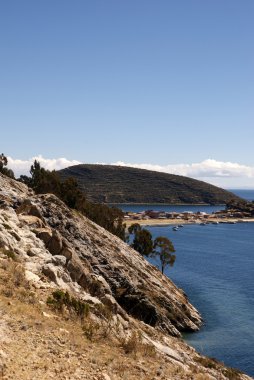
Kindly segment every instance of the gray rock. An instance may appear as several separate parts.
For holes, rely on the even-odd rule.
[[[52,263],[58,266],[63,266],[63,268],[66,264],[66,257],[61,255],[56,255],[52,257]]]

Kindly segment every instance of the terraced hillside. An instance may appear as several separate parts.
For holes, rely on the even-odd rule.
[[[95,202],[116,203],[148,203],[152,204],[156,203],[177,204],[223,204],[231,200],[239,200],[239,198],[230,192],[202,181],[195,180],[187,177],[164,173],[146,170],[127,167],[107,165],[83,164],[69,167],[58,172],[62,178],[73,177],[77,179],[80,187],[86,194],[88,199]]]

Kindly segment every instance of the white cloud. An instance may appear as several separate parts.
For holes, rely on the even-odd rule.
[[[230,178],[228,177],[239,178],[245,177],[250,178],[254,178],[254,167],[247,166],[236,163],[226,162],[217,161],[213,159],[208,159],[199,163],[185,164],[172,164],[161,166],[162,165],[144,164],[134,164],[126,163],[119,161],[112,164],[122,166],[127,166],[163,172],[197,178],[210,177],[223,177]]]
[[[199,163],[183,164],[178,164],[158,165],[146,163],[136,164],[119,161],[112,163],[112,165],[126,166],[169,173],[186,176],[202,180],[223,187],[243,187],[245,186],[254,188],[254,167],[243,165],[237,163],[217,161],[213,159],[207,159]],[[65,168],[72,165],[81,164],[81,162],[76,160],[69,160],[65,158],[59,158],[49,159],[39,155],[26,160],[14,159],[12,157],[8,157],[8,167],[12,169],[18,178],[21,174],[29,174],[29,170],[35,159],[41,163],[41,166],[49,170],[57,170]]]
[[[69,160],[65,158],[63,158],[47,159],[40,155],[38,155],[27,160],[13,159],[14,158],[8,156],[8,167],[14,171],[16,177],[18,177],[22,174],[28,175],[30,170],[31,165],[33,164],[35,160],[39,161],[42,167],[43,167],[48,170],[58,170],[74,165],[81,164],[81,162],[76,160]]]

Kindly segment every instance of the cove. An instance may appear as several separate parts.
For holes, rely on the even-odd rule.
[[[204,320],[204,325],[198,333],[183,335],[186,342],[194,347],[203,354],[217,359],[231,367],[235,367],[250,375],[254,376],[254,289],[253,285],[254,263],[254,223],[240,223],[233,225],[225,224],[201,226],[197,225],[186,225],[175,233],[170,226],[148,228],[155,239],[158,236],[166,236],[173,241],[176,251],[177,258],[173,268],[167,268],[165,274],[187,293],[189,299],[200,312]],[[155,259],[148,259],[153,265],[160,265]]]

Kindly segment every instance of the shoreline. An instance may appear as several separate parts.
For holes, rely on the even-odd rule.
[[[133,203],[130,202],[126,203],[105,203],[106,205],[111,206],[139,206],[143,205],[150,206],[148,205],[155,206],[212,206],[210,207],[224,206],[227,204],[223,203],[216,204],[204,203],[173,203],[175,204],[169,203]]]
[[[246,223],[254,223],[254,218],[246,218],[242,219],[236,218],[225,218],[222,220],[218,218],[212,218],[210,219],[201,219],[197,220],[173,219],[148,219],[138,220],[134,219],[130,220],[125,220],[124,223],[125,223],[127,228],[131,225],[135,223],[137,223],[141,225],[142,226],[147,226],[158,227],[163,226],[180,225],[178,224],[187,225],[200,225],[200,223],[214,224],[212,223],[214,222],[218,222],[219,224]]]

